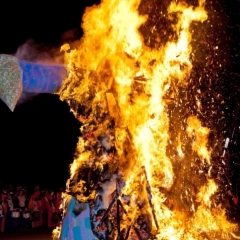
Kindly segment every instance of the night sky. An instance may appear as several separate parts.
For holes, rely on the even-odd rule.
[[[60,101],[57,95],[46,94],[32,95],[27,94],[17,106],[13,113],[0,100],[0,137],[1,141],[0,150],[0,182],[19,184],[30,186],[38,184],[43,187],[57,187],[64,186],[69,174],[69,165],[72,161],[75,147],[79,133],[79,123],[70,112],[68,105],[64,102]],[[54,4],[50,1],[33,1],[29,6],[29,1],[5,1],[1,6],[2,11],[7,15],[0,14],[0,53],[11,54],[16,53],[19,47],[27,42],[33,48],[32,53],[47,54],[53,49],[59,49],[63,43],[81,38],[82,32],[80,25],[82,15],[86,6],[100,1],[80,0],[76,1],[70,0],[63,3]],[[235,81],[239,81],[240,75],[240,0],[221,0],[218,7],[225,19],[223,33],[227,40],[229,55],[232,62],[229,72],[235,79]]]
[[[31,94],[24,94],[14,112],[11,112],[4,103],[0,100],[0,137],[1,141],[0,150],[0,182],[24,185],[30,188],[36,184],[46,188],[52,188],[65,187],[65,183],[69,176],[69,165],[72,161],[74,152],[78,137],[80,135],[78,122],[70,112],[68,105],[64,102],[60,101],[58,95],[46,94],[33,95]],[[70,1],[53,5],[52,1],[36,1],[29,6],[29,1],[19,1],[15,2],[7,1],[0,8],[8,13],[7,19],[4,14],[0,16],[0,53],[11,54],[15,54],[20,46],[27,43],[29,47],[26,51],[26,60],[32,59],[38,55],[47,56],[51,54],[53,48],[56,53],[65,41],[72,41],[78,39],[82,36],[82,30],[80,24],[82,15],[86,6],[97,3],[97,1],[92,0]],[[72,34],[65,34],[68,32]]]

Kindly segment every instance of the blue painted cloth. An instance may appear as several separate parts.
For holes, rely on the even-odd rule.
[[[90,210],[89,205],[90,204],[86,203],[86,209],[77,216],[73,213],[73,209],[75,204],[76,198],[72,197],[69,203],[65,217],[64,216],[61,229],[61,233],[60,240],[97,240],[97,239],[94,235],[91,229],[90,218]]]
[[[34,63],[21,60],[19,60],[19,65],[22,70],[22,74],[23,92],[48,93],[53,93],[57,91],[61,85],[63,79],[67,76],[67,72],[66,68],[62,65],[44,64]]]

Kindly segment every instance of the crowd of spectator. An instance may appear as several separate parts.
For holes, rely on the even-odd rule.
[[[31,194],[27,190],[25,187],[19,186],[15,189],[10,185],[0,190],[0,232],[11,231],[15,229],[28,228],[40,228],[38,227],[54,228],[60,224],[62,213],[61,207],[62,201],[62,197],[63,189],[59,189],[58,191],[54,191],[46,189],[42,189],[41,190],[39,186],[35,186]]]

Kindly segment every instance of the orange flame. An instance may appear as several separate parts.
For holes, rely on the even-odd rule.
[[[125,206],[128,216],[123,218],[124,226],[133,222],[143,210],[151,216],[152,232],[158,239],[217,239],[229,239],[232,231],[236,229],[235,225],[230,223],[226,220],[225,213],[220,206],[215,206],[212,202],[212,197],[218,189],[213,179],[206,179],[194,187],[194,179],[186,189],[178,189],[179,195],[174,195],[174,190],[180,180],[175,178],[174,167],[174,159],[170,159],[166,152],[169,142],[169,117],[167,112],[168,104],[166,97],[173,84],[177,92],[177,87],[186,85],[192,69],[192,64],[190,60],[192,33],[190,29],[192,22],[197,21],[204,22],[207,18],[207,14],[204,8],[205,0],[199,0],[199,5],[195,8],[184,3],[172,2],[168,8],[168,17],[172,18],[175,13],[178,21],[172,26],[178,39],[169,42],[159,49],[151,49],[144,45],[142,36],[137,29],[147,20],[147,16],[139,15],[138,8],[141,0],[103,0],[100,5],[87,8],[83,18],[84,37],[77,43],[71,47],[67,44],[61,47],[65,53],[69,76],[65,81],[60,91],[61,98],[67,100],[71,98],[84,105],[90,105],[94,109],[86,122],[90,124],[91,120],[96,118],[94,113],[99,112],[106,113],[115,120],[115,134],[114,141],[118,157],[117,166],[125,175],[126,184],[122,191],[126,195],[132,196],[130,204]],[[192,150],[197,153],[203,164],[205,160],[211,166],[211,152],[207,148],[209,129],[202,127],[201,122],[195,117],[191,115],[188,119],[187,133],[189,138],[193,138]],[[83,164],[91,164],[95,161],[92,153],[85,150],[86,146],[94,145],[94,141],[101,133],[106,131],[106,122],[97,120],[97,129],[87,129],[92,132],[93,137],[86,140],[80,137],[77,149],[79,154],[71,166],[71,179]],[[186,153],[181,147],[180,133],[178,133],[178,150],[180,158],[185,158]],[[84,191],[81,180],[76,187]],[[143,209],[139,207],[139,201],[144,205]],[[78,200],[86,201],[81,195]],[[189,158],[188,162],[195,161]],[[101,165],[101,161],[96,163]]]
[[[188,118],[188,126],[187,130],[188,136],[194,138],[192,146],[193,151],[196,151],[199,157],[201,158],[203,164],[204,162],[205,159],[209,165],[210,163],[211,150],[210,152],[206,147],[208,140],[209,129],[201,126],[201,123],[196,117],[192,116]]]

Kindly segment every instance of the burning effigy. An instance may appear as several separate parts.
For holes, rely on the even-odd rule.
[[[194,1],[120,0],[102,0],[100,4],[87,8],[83,18],[82,26],[84,30],[84,36],[78,43],[62,45],[61,51],[65,51],[65,60],[68,76],[64,81],[59,92],[61,99],[68,102],[76,118],[82,123],[80,136],[77,145],[74,160],[70,167],[70,177],[67,183],[67,190],[64,196],[65,217],[70,210],[74,212],[75,225],[71,235],[57,236],[63,239],[89,239],[80,236],[85,229],[76,228],[76,218],[82,214],[89,214],[88,225],[91,224],[91,239],[131,239],[137,240],[156,239],[230,239],[236,236],[237,225],[229,221],[218,193],[219,189],[212,160],[212,145],[207,142],[211,131],[190,108],[201,110],[201,102],[197,97],[188,95],[188,84],[201,79],[194,79],[194,63],[198,64],[193,50],[194,34],[201,30],[208,18],[204,0]],[[207,36],[201,36],[201,42]]]

